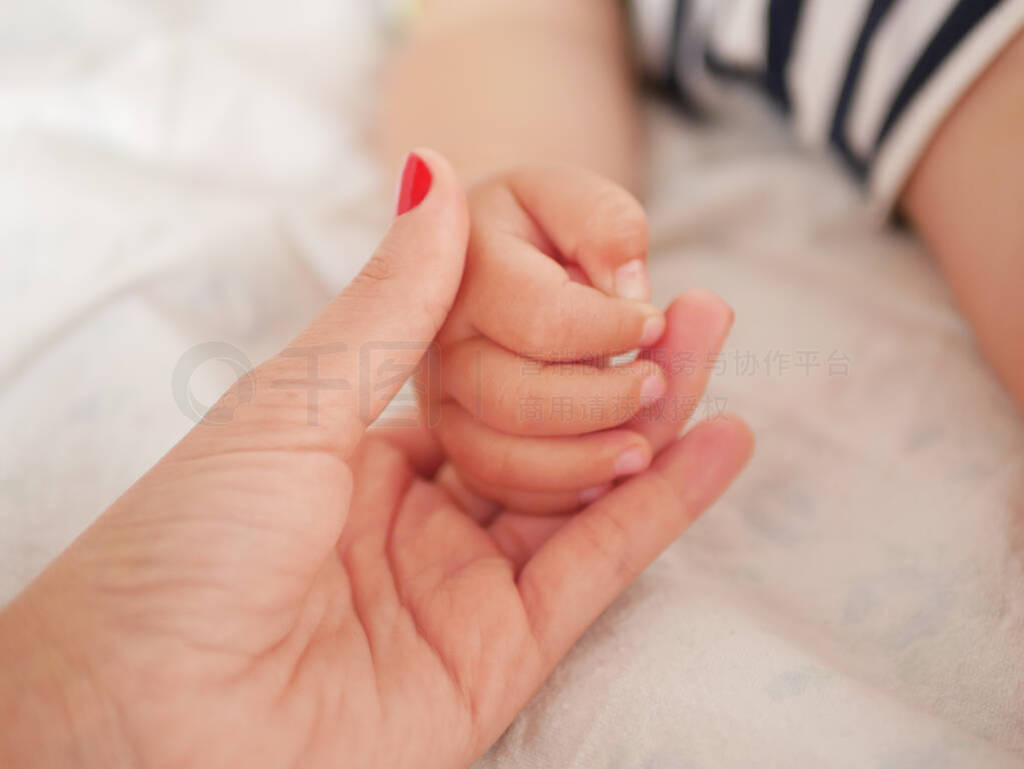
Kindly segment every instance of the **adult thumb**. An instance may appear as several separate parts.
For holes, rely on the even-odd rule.
[[[248,408],[265,425],[270,406],[277,421],[298,422],[327,431],[330,446],[347,457],[358,443],[365,428],[376,419],[430,349],[453,304],[461,280],[468,237],[468,214],[464,192],[450,164],[439,153],[419,148],[408,156],[401,176],[396,215],[385,237],[355,279],[279,354],[256,369],[257,394]]]

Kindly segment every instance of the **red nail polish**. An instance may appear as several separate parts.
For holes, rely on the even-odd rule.
[[[401,183],[397,203],[396,216],[400,216],[418,205],[425,197],[429,191],[432,181],[432,174],[428,165],[416,153],[409,153],[401,177]]]

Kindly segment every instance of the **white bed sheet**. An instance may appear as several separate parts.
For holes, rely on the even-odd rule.
[[[699,128],[653,106],[653,278],[660,301],[692,285],[716,289],[737,307],[737,324],[702,410],[743,413],[758,434],[757,456],[735,487],[595,624],[479,767],[877,767],[881,769],[1018,766],[1024,763],[1024,481],[1024,428],[989,372],[927,256],[907,235],[878,230],[854,190],[828,161],[799,153],[779,121],[755,99],[737,98],[727,121]],[[284,342],[354,273],[387,222],[387,195],[366,151],[374,67],[381,47],[369,4],[342,0],[245,1],[9,0],[0,9],[0,455],[0,601],[10,597],[191,425],[171,390],[174,366],[192,345],[215,339],[256,362]],[[206,403],[229,381],[231,367],[212,361],[194,372],[190,391]]]

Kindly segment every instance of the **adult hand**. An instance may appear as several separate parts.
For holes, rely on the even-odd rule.
[[[428,342],[441,326],[459,285],[467,232],[465,200],[449,165],[431,152],[407,166],[404,207],[375,255],[351,285],[282,353],[258,367],[227,393],[211,413],[127,492],[0,615],[0,763],[4,766],[465,767],[495,740],[579,635],[637,573],[724,489],[748,456],[751,437],[740,421],[721,419],[697,427],[658,454],[652,466],[574,517],[538,519],[500,512],[482,525],[445,489],[439,455],[426,430],[411,428],[364,432],[398,388],[392,366],[373,368],[373,351],[384,346],[393,365],[412,367]],[[706,308],[669,317],[680,328],[709,321]]]

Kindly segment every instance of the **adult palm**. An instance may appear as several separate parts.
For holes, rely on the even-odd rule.
[[[495,740],[577,637],[635,574],[723,490],[749,454],[750,436],[741,423],[723,418],[698,426],[678,441],[667,441],[652,466],[579,513],[561,518],[532,518],[490,508],[459,485],[426,431],[415,426],[363,432],[399,386],[370,365],[373,350],[385,348],[392,365],[412,367],[423,348],[392,341],[432,338],[456,295],[465,243],[465,208],[453,174],[439,157],[425,153],[435,178],[431,192],[417,209],[399,219],[362,275],[281,355],[267,362],[232,389],[213,412],[230,420],[208,419],[182,440],[0,615],[0,656],[9,662],[0,678],[0,703],[8,717],[0,741],[3,765],[465,767]],[[670,350],[695,339],[717,339],[718,306],[694,300],[676,303],[664,344]],[[674,379],[675,393],[691,393],[704,383],[680,373]],[[401,310],[412,287],[426,299],[417,313]],[[309,388],[326,388],[313,404]]]

